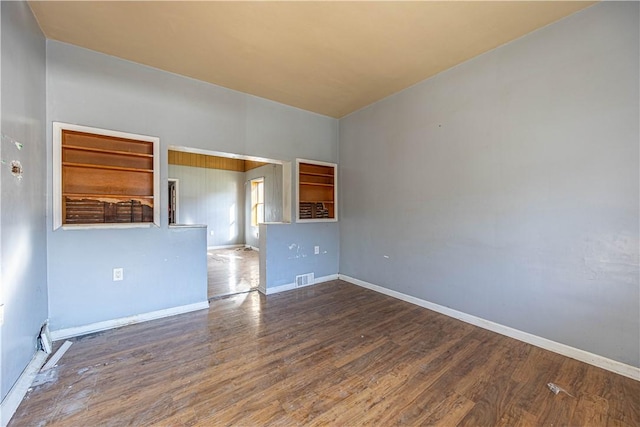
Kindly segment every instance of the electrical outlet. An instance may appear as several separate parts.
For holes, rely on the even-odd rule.
[[[122,281],[123,279],[123,268],[114,268],[113,271],[113,281]]]
[[[316,254],[316,255],[320,253],[320,248],[319,246],[315,246],[314,249],[314,254]]]

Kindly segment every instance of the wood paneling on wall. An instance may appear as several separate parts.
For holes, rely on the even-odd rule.
[[[228,158],[224,157],[212,156],[202,154],[185,152],[169,150],[168,155],[168,163],[172,165],[178,165],[196,167],[244,172],[261,166],[268,163],[247,160]]]

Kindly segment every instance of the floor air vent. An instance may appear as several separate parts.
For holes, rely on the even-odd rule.
[[[314,273],[307,273],[309,274],[300,275],[296,276],[295,281],[296,287],[300,287],[310,285],[314,283]]]

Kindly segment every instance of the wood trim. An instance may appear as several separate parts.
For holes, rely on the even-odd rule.
[[[175,165],[204,168],[244,172],[244,160],[214,156],[210,156],[202,154],[177,151],[169,150],[168,161],[169,165]]]
[[[269,164],[269,163],[255,161],[249,160],[245,160],[245,171],[247,171]]]
[[[168,150],[168,164],[195,167],[242,172],[245,172],[270,163],[249,160],[245,160],[227,157],[216,156],[180,151]]]

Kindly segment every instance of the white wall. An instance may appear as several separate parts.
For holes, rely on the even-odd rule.
[[[207,246],[216,246],[245,244],[245,217],[244,213],[245,197],[245,173],[234,171],[176,165],[169,165],[169,177],[179,179],[179,223],[184,224],[207,224]]]
[[[635,2],[603,2],[458,66],[340,120],[340,273],[631,365],[640,367],[639,212],[639,4]]]

